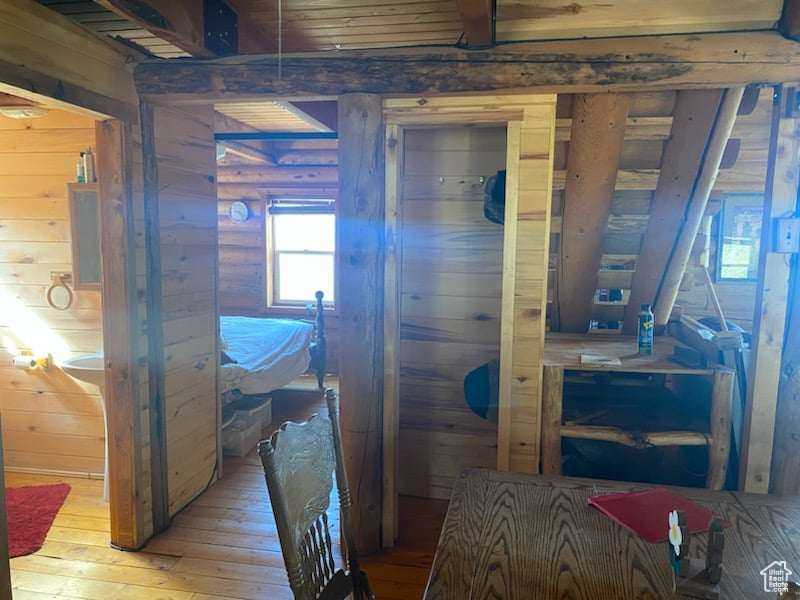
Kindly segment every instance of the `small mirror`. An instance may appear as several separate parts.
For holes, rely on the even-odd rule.
[[[72,245],[73,279],[75,289],[99,289],[101,280],[99,186],[95,184],[69,184],[69,190]]]

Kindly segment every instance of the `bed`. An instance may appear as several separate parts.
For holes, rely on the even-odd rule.
[[[315,372],[320,389],[324,386],[326,344],[321,292],[317,292],[316,317],[314,323],[310,321],[240,316],[220,316],[220,323],[223,357],[221,372],[220,392],[224,394],[236,391],[245,395],[264,394],[283,387],[310,370]]]

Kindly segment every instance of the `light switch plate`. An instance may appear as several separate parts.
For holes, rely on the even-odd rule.
[[[776,234],[774,247],[774,251],[778,253],[800,253],[800,218],[778,218],[776,225]]]

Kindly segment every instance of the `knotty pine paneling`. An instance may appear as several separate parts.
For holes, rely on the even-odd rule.
[[[506,132],[504,127],[439,127],[405,130],[399,204],[401,248],[400,357],[399,403],[400,494],[448,499],[452,485],[464,468],[482,466],[493,468],[497,460],[497,427],[472,412],[464,401],[463,380],[469,371],[500,355],[500,321],[503,227],[483,217],[483,186],[480,179],[506,167]]]
[[[8,367],[11,356],[22,350],[54,354],[59,361],[75,355],[102,351],[101,293],[93,290],[76,291],[73,306],[64,312],[51,308],[45,299],[52,271],[72,272],[71,237],[67,184],[74,181],[79,153],[89,147],[95,148],[95,122],[90,118],[60,111],[52,111],[43,117],[26,121],[0,117],[0,363],[0,411],[2,415],[6,467],[87,474],[102,474],[104,457],[104,430],[99,389],[71,378],[57,367],[46,372],[13,370]]]
[[[162,302],[161,313],[165,377],[164,398],[168,496],[169,511],[172,516],[185,506],[213,480],[217,455],[217,300],[217,211],[215,142],[213,136],[213,108],[203,106],[184,109],[158,107],[154,109],[155,150],[157,156]]]

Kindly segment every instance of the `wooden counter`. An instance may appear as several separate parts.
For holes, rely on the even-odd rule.
[[[636,339],[632,337],[570,334],[548,334],[545,345],[542,392],[542,469],[544,474],[561,474],[561,438],[565,437],[615,442],[632,447],[709,445],[709,470],[705,485],[711,489],[722,489],[726,477],[730,448],[731,418],[734,372],[722,365],[693,369],[668,360],[677,341],[670,337],[657,337],[652,356],[638,356]],[[613,426],[581,425],[566,425],[562,423],[564,371],[583,371],[695,376],[708,378],[712,384],[710,421],[708,431],[677,431],[629,432]],[[621,359],[619,365],[581,364],[581,354],[589,354]]]

